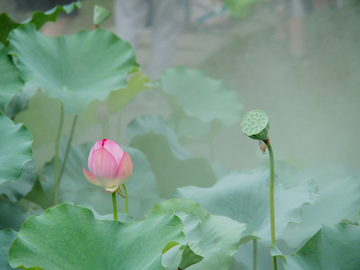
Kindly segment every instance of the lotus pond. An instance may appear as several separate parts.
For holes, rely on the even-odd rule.
[[[110,32],[100,28],[90,31],[80,31],[73,35],[50,38],[38,31],[46,21],[56,20],[58,14],[80,8],[80,2],[66,6],[59,6],[45,13],[35,12],[27,22],[15,23],[6,12],[0,16],[0,269],[181,269],[218,269],[355,270],[360,269],[360,181],[358,177],[359,145],[357,141],[359,112],[359,59],[356,9],[310,18],[310,24],[324,25],[329,16],[335,18],[333,23],[309,33],[310,44],[317,53],[311,66],[286,65],[275,57],[278,47],[263,42],[271,40],[268,28],[245,39],[235,40],[205,63],[202,69],[174,68],[164,71],[157,80],[150,80],[143,72],[130,45]],[[148,93],[155,94],[167,108],[167,114],[146,114],[129,118],[129,108]],[[320,38],[337,29],[347,28],[349,34],[337,34],[327,43]],[[93,23],[100,25],[107,15],[100,7]],[[336,51],[341,40],[346,40],[347,51]]]

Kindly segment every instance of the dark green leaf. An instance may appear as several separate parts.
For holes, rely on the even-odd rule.
[[[12,228],[11,229],[18,231],[28,216],[24,212],[17,204],[9,203],[0,200],[0,230]]]
[[[39,217],[31,216],[23,225],[9,251],[9,262],[12,267],[24,266],[28,268],[35,266],[39,266],[45,269],[136,269],[164,269],[161,263],[161,251],[169,242],[174,241],[180,242],[185,238],[181,230],[183,225],[180,219],[170,212],[164,215],[158,212],[150,212],[142,222],[126,223],[103,220],[96,220],[89,209],[71,205],[63,204],[56,207],[48,209]]]
[[[31,145],[33,140],[32,136],[25,126],[18,124],[15,125],[12,121],[1,113],[0,114],[0,185],[5,181],[16,181],[20,177],[23,170],[24,164],[32,159],[32,152]]]
[[[39,33],[31,23],[19,27],[11,32],[9,36],[9,53],[16,58],[16,63],[20,70],[22,79],[26,82],[30,82],[36,84],[45,92],[47,96],[59,99],[64,103],[64,109],[66,114],[79,114],[92,100],[104,100],[108,98],[110,92],[118,89],[125,88],[127,84],[126,79],[128,73],[133,66],[137,66],[134,52],[129,44],[112,33],[99,29],[90,32],[81,31],[72,36],[63,36],[51,38]]]
[[[16,236],[16,232],[10,229],[6,229],[8,230],[4,230],[0,231],[0,244],[1,242],[0,251],[0,269],[5,270],[13,269],[14,268],[10,267],[8,260],[8,255],[9,249],[13,241],[15,240]]]
[[[37,176],[36,175],[36,169],[34,160],[31,160],[25,164],[21,175],[19,179],[15,182],[5,182],[0,185],[0,194],[2,194],[6,195],[9,200],[14,203],[15,202],[21,199],[27,195],[32,189],[36,180]]]
[[[3,44],[0,43],[0,111],[4,111],[5,107],[14,96],[22,91],[23,83],[20,77],[20,72],[13,63],[10,56],[8,56],[7,51]]]
[[[7,38],[10,32],[22,24],[30,23],[35,25],[37,29],[41,28],[46,22],[51,21],[53,22],[57,20],[58,15],[63,12],[65,12],[68,14],[76,8],[80,8],[81,4],[80,1],[79,1],[63,6],[57,6],[50,10],[44,13],[39,11],[34,12],[31,18],[21,23],[14,22],[9,15],[4,13],[0,14],[0,40],[3,44],[7,45]]]

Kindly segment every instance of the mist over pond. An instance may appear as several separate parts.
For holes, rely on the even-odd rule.
[[[305,61],[296,61],[288,56],[286,42],[282,43],[275,39],[276,16],[267,5],[263,4],[255,7],[253,13],[245,19],[236,22],[228,29],[212,32],[185,32],[179,34],[176,58],[176,63],[190,67],[203,69],[212,78],[223,80],[239,95],[244,107],[244,114],[251,109],[262,109],[269,115],[271,128],[269,133],[274,149],[276,159],[286,161],[297,166],[307,165],[325,167],[339,167],[353,172],[358,170],[360,145],[355,136],[359,134],[360,100],[359,88],[360,78],[360,51],[358,30],[360,26],[359,8],[351,4],[334,10],[315,11],[306,17],[306,37],[307,57]],[[253,168],[267,161],[267,155],[263,155],[255,141],[250,141],[242,134],[239,123],[222,130],[213,143],[213,161],[219,161],[232,170],[242,168]],[[210,156],[209,144],[193,144],[186,147],[195,155]],[[148,43],[145,35],[143,39],[143,47],[144,58],[139,57],[139,61],[146,63],[145,55]],[[166,114],[166,107],[160,112],[158,107],[150,106],[154,111]],[[137,113],[136,100],[130,110]]]

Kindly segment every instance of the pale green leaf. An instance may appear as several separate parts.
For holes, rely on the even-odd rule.
[[[195,117],[204,122],[210,122],[216,119],[220,120],[224,126],[229,126],[240,120],[242,109],[242,105],[239,100],[239,96],[228,87],[224,82],[210,78],[202,70],[192,70],[181,67],[178,67],[164,71],[160,78],[160,83],[163,91],[171,100],[170,105],[175,107],[176,110],[181,108],[187,117]]]
[[[287,257],[284,263],[285,270],[306,270],[310,269],[325,270],[336,270],[340,269],[347,270],[351,270],[360,269],[360,228],[357,226],[353,226],[345,223],[342,223],[331,226],[325,224],[315,235],[310,238],[302,248],[293,254]]]
[[[250,173],[233,173],[221,179],[211,188],[201,188],[192,186],[179,188],[172,194],[172,197],[189,199],[197,202],[209,212],[207,213],[227,216],[239,222],[247,224],[247,228],[243,235],[245,241],[255,237],[261,239],[266,242],[270,242],[269,185],[269,170]],[[304,204],[314,204],[318,198],[317,188],[314,182],[310,180],[305,181],[301,184],[293,189],[285,190],[280,182],[276,179],[275,184],[275,212],[276,234],[279,239],[289,221],[297,223],[301,221],[301,206]]]

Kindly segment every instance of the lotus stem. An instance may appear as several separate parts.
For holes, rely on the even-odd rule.
[[[117,211],[116,196],[116,192],[113,192],[112,195],[112,199],[113,211],[113,215],[114,221],[117,221]]]
[[[125,184],[123,184],[125,198],[124,209],[124,213],[127,214],[128,212],[128,195],[127,188]]]
[[[59,156],[60,140],[63,123],[63,105],[61,102],[60,107],[60,122],[57,136],[56,141],[55,151],[54,170],[54,196],[53,194],[54,205],[57,205],[58,203],[58,186],[59,186],[58,182],[58,178],[59,160]]]
[[[258,246],[257,239],[253,239],[253,270],[257,270],[257,262],[258,250]]]
[[[64,158],[60,172],[57,183],[59,185],[64,171],[68,155],[72,140],[76,124],[77,118],[78,117],[77,114],[74,118],[71,130],[70,135],[67,146],[65,153]]]
[[[276,241],[275,232],[275,218],[274,197],[274,184],[275,180],[274,165],[274,157],[273,150],[271,144],[269,139],[267,145],[269,153],[270,165],[270,186],[269,190],[270,206],[270,214],[271,234],[271,247],[275,246]],[[277,267],[276,256],[272,256],[272,260],[273,268],[275,270],[277,270]]]

